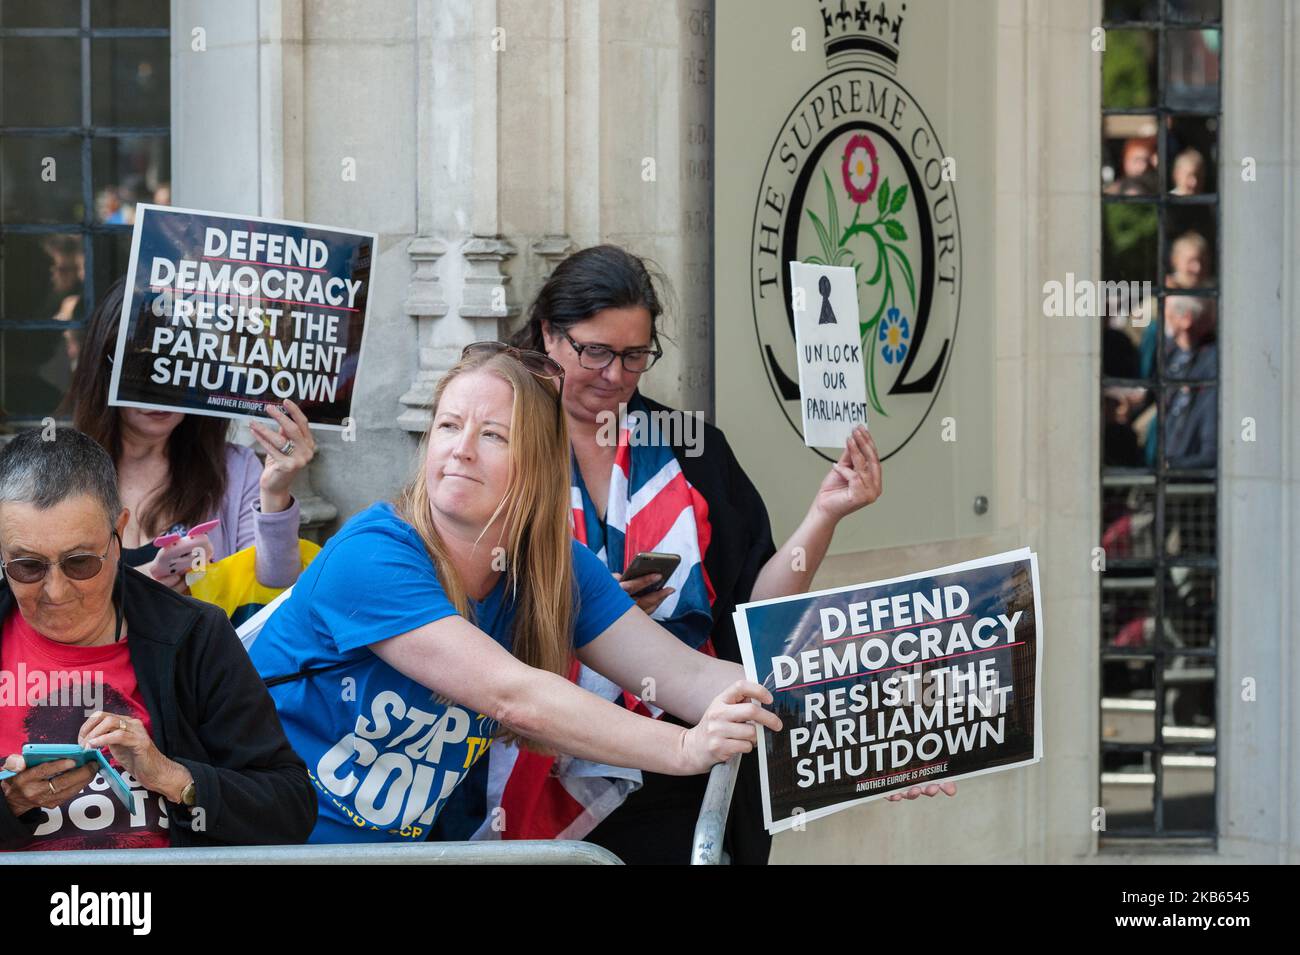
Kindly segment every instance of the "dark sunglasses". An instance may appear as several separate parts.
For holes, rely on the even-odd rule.
[[[103,555],[88,553],[73,554],[56,561],[47,561],[37,558],[16,558],[0,562],[0,566],[7,577],[16,582],[26,584],[36,583],[44,579],[51,566],[58,565],[66,578],[81,581],[92,579],[100,573],[110,550],[113,541],[118,535],[114,532]]]
[[[536,376],[545,379],[563,381],[564,371],[561,365],[544,353],[526,349],[520,349],[500,341],[479,341],[467,345],[462,352],[462,359],[475,355],[506,353],[517,359],[527,370]]]

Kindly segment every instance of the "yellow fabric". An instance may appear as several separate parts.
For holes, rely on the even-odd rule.
[[[221,607],[237,627],[276,597],[283,589],[267,587],[258,582],[255,572],[255,548],[250,546],[208,566],[202,578],[189,583],[191,596]],[[301,538],[298,543],[302,569],[306,568],[322,548],[313,542]]]

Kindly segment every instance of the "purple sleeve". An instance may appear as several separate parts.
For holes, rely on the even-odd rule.
[[[250,546],[256,546],[256,575],[260,584],[272,588],[286,588],[296,581],[301,569],[298,541],[300,514],[297,498],[292,498],[290,506],[282,511],[266,515],[261,512],[259,484],[262,468],[261,463],[251,448],[229,443],[227,447],[227,490],[220,509],[221,527],[212,534],[215,561]]]

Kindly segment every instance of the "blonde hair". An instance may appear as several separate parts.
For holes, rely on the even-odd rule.
[[[571,635],[574,613],[570,512],[569,441],[556,387],[551,382],[539,378],[505,352],[464,357],[442,377],[435,389],[430,428],[422,440],[416,473],[403,490],[396,505],[399,515],[416,529],[427,550],[447,596],[462,616],[473,620],[467,592],[434,525],[426,478],[427,446],[440,403],[449,384],[463,374],[480,371],[494,374],[511,386],[513,393],[509,441],[510,475],[506,492],[487,524],[503,519],[501,536],[491,546],[504,546],[507,591],[515,606],[512,655],[529,666],[566,676],[572,659]]]

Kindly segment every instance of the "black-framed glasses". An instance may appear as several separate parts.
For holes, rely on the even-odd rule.
[[[462,359],[478,354],[496,354],[504,352],[516,358],[526,369],[536,376],[550,380],[563,380],[565,374],[562,366],[544,353],[528,349],[521,349],[500,341],[478,341],[465,346],[461,354]]]
[[[634,373],[640,373],[649,369],[664,354],[656,342],[654,349],[636,348],[620,351],[599,343],[580,343],[574,340],[564,328],[558,329],[577,354],[580,366],[589,370],[602,370],[611,364],[615,357],[620,357],[624,370]]]
[[[52,565],[58,565],[65,576],[72,580],[84,581],[96,577],[101,571],[111,549],[112,542],[117,536],[115,530],[111,535],[104,554],[83,553],[73,554],[56,561],[48,561],[38,558],[23,557],[0,561],[0,567],[8,578],[19,583],[30,584],[43,580]]]

